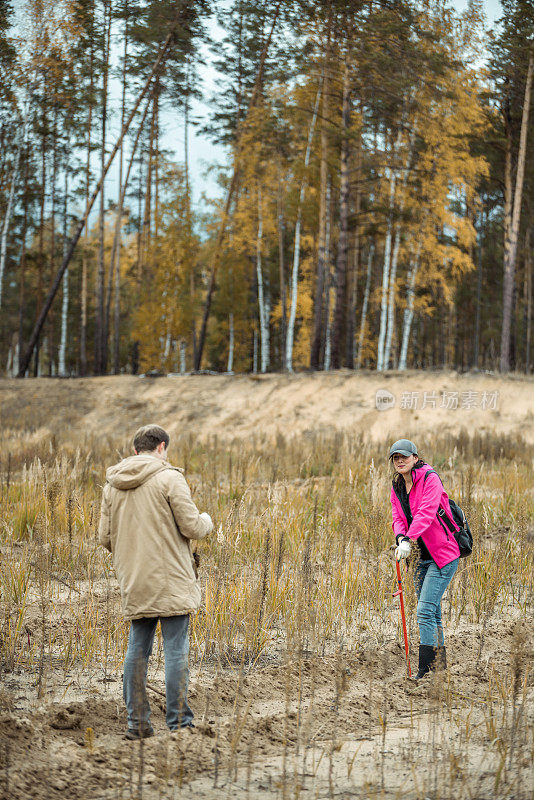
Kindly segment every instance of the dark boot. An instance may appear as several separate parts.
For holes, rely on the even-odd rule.
[[[414,677],[415,680],[419,680],[425,676],[430,670],[436,658],[436,647],[425,645],[419,645],[419,666],[417,674]]]
[[[438,646],[436,658],[436,669],[441,670],[447,670],[446,647],[442,645]]]
[[[129,740],[136,740],[148,738],[152,737],[154,735],[154,731],[152,727],[150,727],[128,729],[124,737]]]

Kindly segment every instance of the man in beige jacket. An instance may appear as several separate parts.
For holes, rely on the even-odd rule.
[[[103,491],[99,532],[99,542],[111,552],[121,592],[123,613],[131,622],[127,651],[124,664],[123,694],[128,714],[127,738],[136,739],[154,735],[150,720],[151,713],[146,692],[146,674],[158,618],[161,625],[165,651],[166,721],[169,728],[192,727],[193,714],[187,703],[189,635],[189,615],[199,609],[201,594],[191,547],[191,540],[201,539],[211,532],[213,524],[209,515],[198,511],[181,470],[167,462],[168,434],[158,425],[147,425],[137,431],[133,442],[135,454],[108,469]]]

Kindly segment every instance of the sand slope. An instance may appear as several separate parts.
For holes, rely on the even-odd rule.
[[[256,434],[274,436],[278,430],[288,434],[318,431],[350,430],[376,441],[393,436],[411,436],[464,429],[516,435],[534,443],[534,377],[438,372],[378,373],[338,371],[329,373],[254,376],[200,375],[154,379],[128,376],[63,380],[52,379],[0,380],[1,423],[3,428],[22,428],[62,435],[68,425],[80,432],[129,435],[134,427],[156,420],[174,434],[188,432],[201,437],[214,434],[224,440]],[[391,396],[386,410],[377,410],[376,392],[386,390]]]

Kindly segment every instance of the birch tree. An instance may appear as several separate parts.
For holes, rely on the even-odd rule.
[[[15,193],[18,177],[21,148],[21,141],[17,144],[7,204],[2,226],[2,230],[0,242],[0,308],[2,304],[2,292],[7,250],[7,242],[12,216],[14,204]]]
[[[261,367],[261,372],[264,373],[268,371],[269,367],[269,345],[270,341],[269,332],[269,322],[270,306],[264,283],[264,278],[262,266],[263,224],[263,214],[261,185],[258,185],[258,195],[257,199],[258,217],[258,222],[256,244],[256,270],[258,290],[258,300],[260,331]]]
[[[285,351],[285,367],[288,372],[293,372],[293,352],[295,328],[297,305],[300,256],[300,249],[302,214],[306,188],[306,174],[309,164],[321,93],[321,88],[317,91],[309,128],[304,159],[304,174],[300,186],[295,227],[293,251],[293,260],[290,290],[290,309],[287,330],[287,335]]]

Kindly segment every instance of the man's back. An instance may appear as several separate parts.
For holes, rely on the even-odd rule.
[[[212,526],[198,511],[192,499],[188,485],[180,470],[150,453],[143,452],[127,458],[106,471],[107,482],[104,488],[99,533],[100,542],[113,553],[114,564],[121,591],[124,615],[127,619],[188,614],[197,610],[200,604],[200,589],[195,573],[191,549],[191,539],[201,539],[209,533]]]

